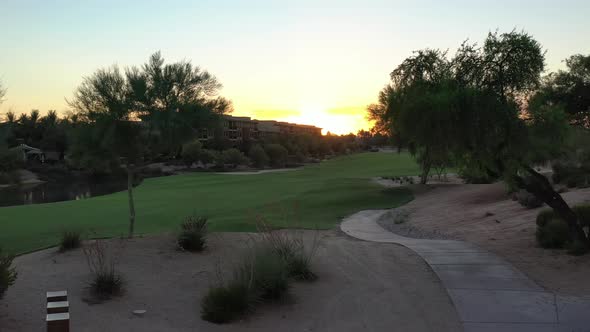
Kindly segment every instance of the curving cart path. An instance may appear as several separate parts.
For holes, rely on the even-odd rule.
[[[450,240],[435,240],[406,238],[383,229],[376,221],[389,210],[365,210],[352,215],[344,219],[340,226],[342,231],[351,236],[362,240],[403,245],[419,254],[440,278],[455,306],[466,332],[506,332],[510,331],[529,332],[577,332],[590,331],[590,301],[567,296],[562,296],[547,292],[503,259],[495,255],[466,242]]]

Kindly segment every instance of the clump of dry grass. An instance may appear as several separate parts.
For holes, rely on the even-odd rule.
[[[262,242],[265,243],[283,259],[286,265],[289,277],[299,280],[311,281],[317,279],[317,275],[312,270],[311,262],[317,250],[318,244],[318,233],[317,230],[308,250],[306,247],[304,241],[302,232],[295,229],[284,229],[282,230],[273,228],[265,218],[258,216],[256,222],[257,229],[262,237]]]
[[[207,223],[208,219],[207,217],[191,215],[186,218],[181,225],[181,231],[178,236],[177,241],[179,247],[186,251],[197,252],[204,250],[206,246],[207,230]]]
[[[92,294],[97,298],[101,300],[105,300],[123,293],[124,287],[124,282],[122,276],[117,270],[117,262],[116,258],[119,257],[120,250],[114,253],[113,247],[108,245],[105,240],[98,239],[92,241],[87,245],[83,247],[84,254],[91,274],[91,278],[89,282],[89,288]]]
[[[79,231],[75,230],[67,230],[62,233],[62,237],[60,241],[60,247],[58,251],[63,252],[75,249],[80,247],[81,245],[81,234]]]
[[[230,282],[223,282],[221,275],[218,276],[219,283],[211,288],[201,303],[201,318],[216,323],[225,323],[233,321],[252,312],[257,304],[266,301],[276,301],[285,297],[288,293],[291,280],[314,280],[318,277],[312,272],[311,262],[318,245],[318,231],[313,239],[310,250],[306,250],[303,233],[295,230],[279,230],[272,228],[268,222],[262,217],[256,217],[256,225],[260,236],[253,236],[251,245],[234,271],[233,278]]]

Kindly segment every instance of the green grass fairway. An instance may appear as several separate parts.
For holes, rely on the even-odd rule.
[[[333,227],[342,217],[363,209],[394,207],[405,203],[413,198],[407,189],[384,189],[368,180],[372,177],[385,175],[393,176],[418,174],[417,166],[409,155],[392,153],[363,153],[336,158],[298,171],[254,175],[228,175],[200,173],[149,179],[145,180],[134,192],[137,213],[136,234],[142,234],[176,230],[183,217],[192,213],[209,216],[210,228],[215,231],[252,231],[257,216],[263,216],[275,226],[327,229]],[[126,234],[128,223],[128,203],[126,191],[85,200],[0,208],[0,245],[9,252],[20,253],[57,244],[63,229],[78,229],[95,236],[103,237],[120,236]]]

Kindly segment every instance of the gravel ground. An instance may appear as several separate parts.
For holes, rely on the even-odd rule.
[[[89,274],[82,249],[60,254],[53,248],[21,256],[14,260],[19,274],[17,282],[8,290],[4,299],[0,300],[0,331],[42,331],[44,326],[45,291],[67,289],[69,293],[72,331],[139,331],[143,332],[182,331],[261,331],[301,332],[338,331],[401,331],[414,332],[462,330],[456,311],[447,293],[434,273],[420,257],[410,250],[398,245],[367,242],[350,238],[337,231],[303,231],[301,236],[308,244],[319,234],[320,242],[312,264],[319,279],[314,282],[295,282],[291,291],[291,298],[288,302],[261,305],[251,317],[231,324],[215,325],[200,319],[200,302],[209,287],[217,282],[219,274],[230,277],[232,268],[242,256],[243,250],[248,247],[253,235],[242,233],[211,233],[206,252],[198,254],[181,252],[175,249],[173,235],[161,235],[129,240],[109,240],[119,251],[119,268],[125,279],[126,293],[122,296],[97,305],[84,301]],[[138,309],[148,310],[143,317],[135,317],[131,312]]]
[[[378,224],[385,229],[393,233],[410,238],[421,239],[456,239],[450,235],[434,230],[432,231],[419,228],[412,225],[410,221],[412,212],[408,209],[402,208],[398,208],[390,210],[390,211],[377,220]]]

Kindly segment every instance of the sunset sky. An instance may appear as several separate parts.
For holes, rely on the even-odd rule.
[[[316,125],[333,132],[342,134],[370,127],[365,118],[365,106],[375,101],[378,92],[388,81],[388,73],[414,50],[428,47],[454,50],[465,38],[481,42],[490,30],[510,31],[514,28],[523,29],[534,35],[547,51],[548,70],[563,68],[561,60],[575,53],[590,53],[590,1],[499,0],[495,1],[398,1],[394,0],[334,1],[231,1],[227,0],[207,1],[50,1],[0,0],[0,79],[7,90],[0,112],[38,109],[43,113],[50,109],[67,110],[65,98],[69,98],[84,76],[90,75],[98,68],[116,64],[121,66],[143,64],[151,53],[160,50],[168,61],[189,60],[213,73],[225,85],[221,94],[233,101],[236,114],[262,119],[275,119]]]

